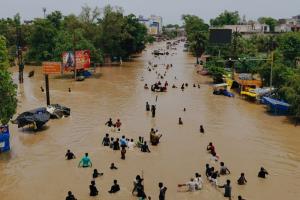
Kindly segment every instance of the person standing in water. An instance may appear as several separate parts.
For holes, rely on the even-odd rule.
[[[90,196],[97,196],[98,194],[99,193],[97,187],[96,189],[95,181],[91,181],[91,185],[89,186],[90,190]]]
[[[121,119],[117,119],[117,122],[115,124],[118,130],[119,132],[120,130],[120,128],[122,124],[120,120]]]
[[[96,178],[100,176],[103,176],[103,173],[99,173],[97,169],[94,169],[92,177],[95,179]]]
[[[224,162],[220,162],[220,175],[226,175],[231,173],[229,169],[225,166]]]
[[[144,143],[141,147],[141,151],[143,152],[147,152],[150,153],[151,152],[148,146],[146,141],[144,141]]]
[[[225,182],[227,183],[222,186],[217,186],[220,188],[224,188],[225,192],[224,193],[224,197],[228,197],[229,199],[230,200],[231,200],[231,192],[232,188],[230,184],[230,180],[228,180]]]
[[[67,160],[71,160],[76,158],[74,154],[74,153],[69,150],[67,150],[67,152],[65,156],[67,159]]]
[[[78,167],[82,166],[84,168],[88,167],[92,167],[92,163],[88,155],[88,153],[85,153],[85,155],[81,160],[79,163]]]
[[[154,105],[151,106],[152,118],[155,118],[156,110],[156,106]]]
[[[146,102],[146,111],[150,111],[150,106],[148,102]]]
[[[179,118],[179,122],[178,123],[179,125],[183,125],[183,122],[180,116]]]
[[[266,171],[268,170],[265,170],[262,166],[258,174],[259,179],[260,178],[265,178],[267,177],[265,176],[270,174]]]
[[[164,187],[162,182],[160,182],[159,185],[160,192],[159,195],[159,200],[165,200],[165,194],[167,190],[167,187]]]
[[[114,163],[111,163],[110,169],[113,170],[117,170],[118,169],[115,165]]]
[[[125,158],[126,150],[124,146],[123,146],[121,150],[121,159],[125,160]]]
[[[111,187],[110,191],[107,192],[111,193],[115,193],[119,191],[120,191],[120,187],[117,182],[117,180],[112,181],[115,183],[111,186]]]
[[[237,181],[238,184],[240,185],[244,185],[248,182],[247,181],[245,177],[244,173],[241,173],[241,175],[239,179]]]
[[[247,200],[245,199],[244,199],[240,194],[238,197],[238,200]]]
[[[66,200],[77,200],[74,195],[73,195],[71,191],[68,191],[68,197],[67,195]]]
[[[107,146],[111,145],[110,144],[110,138],[108,132],[103,139],[102,141],[102,145]]]
[[[107,125],[108,127],[112,127],[113,124],[112,119],[112,118],[108,118],[110,119],[104,124]]]
[[[204,130],[203,125],[200,125],[200,133],[203,133],[203,135],[205,131]]]

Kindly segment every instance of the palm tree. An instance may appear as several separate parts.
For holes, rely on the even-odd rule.
[[[193,39],[193,44],[192,42],[191,47],[195,55],[197,60],[196,61],[197,64],[199,64],[199,59],[205,51],[207,42],[207,37],[204,33],[200,32],[196,32],[195,34],[194,32]]]

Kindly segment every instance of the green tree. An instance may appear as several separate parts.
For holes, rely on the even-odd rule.
[[[216,27],[220,26],[229,25],[235,25],[239,23],[240,21],[240,17],[238,11],[231,12],[226,10],[224,12],[219,15],[219,16],[214,19],[211,19],[210,22],[211,25]]]
[[[7,51],[5,38],[2,36],[0,36],[0,92],[1,96],[0,101],[0,123],[5,124],[7,124],[12,117],[15,113],[17,105],[16,90],[16,86],[13,82],[11,76],[11,75],[8,71],[9,64],[8,59],[8,51]]]
[[[207,35],[209,26],[208,25],[204,23],[204,20],[194,15],[183,15],[182,18],[184,22],[184,25],[187,36],[187,39],[190,44],[190,49],[194,55],[195,55],[197,60],[197,64],[199,64],[199,58],[205,51],[207,44]]]
[[[294,73],[290,75],[289,80],[288,78],[287,82],[284,87],[283,86],[279,92],[282,93],[286,100],[292,105],[291,112],[299,121],[300,117],[300,71],[298,70],[299,71],[294,71]]]
[[[295,59],[300,56],[300,32],[291,32],[289,33],[285,33],[280,35],[277,39],[278,47],[284,58],[283,60],[287,65],[291,66],[295,66]]]
[[[34,21],[32,33],[30,36],[29,42],[30,46],[29,51],[27,55],[29,60],[32,60],[37,62],[48,61],[53,59],[53,55],[54,53],[53,51],[55,47],[55,39],[57,36],[58,32],[57,30],[52,23],[48,20],[40,19],[38,19]]]
[[[205,51],[207,43],[207,34],[199,32],[196,32],[193,36],[190,48],[191,48],[195,55],[197,60],[196,63],[199,64],[199,59]]]
[[[262,24],[266,24],[269,25],[271,33],[272,32],[274,32],[275,28],[275,27],[278,23],[279,22],[275,19],[270,17],[261,17],[257,20]]]

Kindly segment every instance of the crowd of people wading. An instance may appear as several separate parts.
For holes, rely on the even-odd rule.
[[[206,174],[202,176],[201,173],[197,172],[188,180],[180,184],[168,186],[169,187],[177,187],[179,191],[194,192],[203,190],[204,183],[213,187],[218,191],[224,189],[223,194],[225,198],[231,199],[246,200],[241,195],[235,196],[232,195],[232,181],[228,178],[225,183],[220,183],[217,179],[221,176],[230,176],[231,172],[220,158],[220,155],[216,153],[216,148],[211,141],[204,150],[211,155],[211,161],[215,164],[211,165],[207,163],[203,168]],[[148,145],[155,146],[160,145],[160,140],[163,136],[158,129],[152,128],[149,132],[149,138],[144,138],[142,135],[135,139],[134,139],[122,134],[122,124],[121,119],[116,119],[114,122],[112,118],[109,118],[105,123],[108,129],[104,135],[102,141],[102,145],[114,151],[120,151],[120,160],[125,160],[127,155],[127,150],[136,150],[142,153],[151,153],[151,147]],[[146,71],[156,74],[156,79],[149,89],[148,83],[144,83],[144,89],[155,93],[168,92],[169,82],[165,79],[169,70],[173,69],[173,64],[155,64],[151,61],[149,61],[146,67]],[[147,195],[143,183],[144,179],[143,174],[137,174],[136,177],[131,177],[134,179],[131,192],[135,196],[140,200],[152,200],[151,196]],[[105,176],[104,173],[98,171],[98,169],[94,168],[91,173],[92,180],[90,182],[88,194],[91,196],[102,196],[96,184],[97,177]],[[162,181],[157,183],[158,197],[153,197],[153,199],[165,200],[167,195],[167,188]],[[92,161],[88,153],[84,153],[78,164],[78,167],[87,168],[92,168],[93,166]],[[145,111],[151,113],[152,118],[155,118],[157,108],[155,104],[151,105],[149,104],[150,100],[146,102]],[[122,188],[118,181],[114,179],[112,182],[111,189],[107,192],[111,194],[119,192]],[[236,177],[236,181],[238,185],[247,185],[246,173],[241,172],[240,177]],[[268,174],[267,170],[262,166],[258,171],[258,178],[265,178]],[[77,159],[75,155],[71,150],[68,150],[65,156],[67,160]],[[175,53],[164,53],[160,54],[152,54],[157,59],[163,56],[172,56],[177,54]],[[77,199],[73,193],[70,190],[67,195],[66,200],[75,200]],[[189,87],[189,83],[183,82],[180,86],[180,90],[183,91]],[[110,170],[119,170],[115,163],[108,163]],[[205,134],[204,125],[201,124],[199,128],[199,134]],[[177,125],[183,126],[184,124],[183,120],[180,116]],[[201,88],[200,84],[193,83],[193,88],[197,89]],[[113,137],[109,134],[115,134],[116,132],[120,136],[116,137]],[[172,89],[177,89],[176,84],[172,84]],[[180,41],[176,41],[172,45],[176,46]],[[156,94],[155,102],[159,101]],[[182,108],[185,113],[187,108]],[[144,81],[143,76],[140,81]],[[173,80],[177,80],[176,76]]]

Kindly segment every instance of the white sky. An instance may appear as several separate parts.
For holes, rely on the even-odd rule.
[[[270,16],[276,18],[286,18],[300,14],[300,0],[222,0],[0,0],[0,18],[12,17],[15,14],[19,12],[21,15],[23,20],[28,20],[37,17],[43,16],[42,8],[46,7],[48,12],[59,10],[65,15],[72,13],[79,14],[82,5],[87,4],[92,7],[94,6],[103,7],[107,4],[116,5],[123,7],[126,14],[132,13],[138,15],[142,15],[147,16],[151,14],[154,14],[162,16],[165,24],[172,23],[181,23],[180,19],[182,14],[194,14],[199,16],[208,22],[210,18],[213,18],[226,9],[232,11],[238,10],[241,16],[246,15],[246,19],[256,19],[261,16]]]

